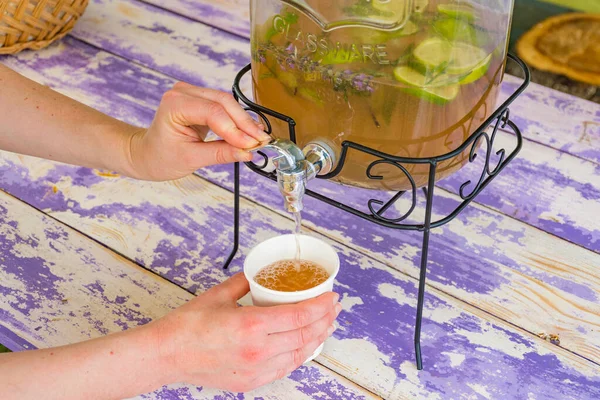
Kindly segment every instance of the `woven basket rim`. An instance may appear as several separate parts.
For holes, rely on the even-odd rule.
[[[54,0],[9,0],[0,2],[0,23],[9,29],[9,33],[0,33],[0,55],[15,54],[25,50],[40,50],[49,46],[53,43],[60,40],[70,33],[86,10],[90,0],[72,0],[68,1]]]

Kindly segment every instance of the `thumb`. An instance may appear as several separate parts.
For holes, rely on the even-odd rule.
[[[192,149],[195,153],[193,159],[195,163],[194,168],[196,169],[217,164],[226,164],[236,162],[248,162],[252,160],[253,156],[250,152],[235,147],[222,140],[218,140],[214,141],[197,143]]]
[[[230,278],[224,282],[213,288],[215,295],[219,297],[219,301],[230,303],[235,303],[244,296],[250,291],[249,284],[244,274],[241,272]]]

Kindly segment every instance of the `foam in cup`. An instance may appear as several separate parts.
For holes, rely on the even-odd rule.
[[[339,271],[340,261],[336,251],[328,244],[321,240],[311,236],[303,235],[288,234],[271,238],[259,244],[251,250],[244,262],[244,273],[250,285],[250,292],[253,305],[261,307],[296,303],[316,297],[333,290],[333,283]],[[316,264],[323,268],[327,274],[327,279],[317,285],[305,290],[293,291],[281,291],[270,289],[257,283],[255,278],[264,267],[285,260],[290,260],[294,262],[297,247],[296,238],[298,238],[300,246],[302,246],[302,260]],[[307,361],[314,359],[320,354],[323,348],[323,343]]]
[[[329,278],[329,274],[326,269],[316,263],[307,260],[285,259],[270,264],[260,270],[256,275],[254,279],[260,285],[275,291],[292,292],[306,290],[319,285],[324,282]]]

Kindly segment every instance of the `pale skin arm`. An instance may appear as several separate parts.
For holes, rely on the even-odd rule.
[[[337,295],[329,293],[300,304],[262,308],[237,306],[235,302],[249,291],[248,283],[241,273],[187,303],[161,319],[131,330],[76,344],[49,349],[4,354],[0,356],[0,375],[2,379],[0,398],[7,400],[46,399],[120,399],[150,392],[170,383],[186,383],[238,392],[246,392],[286,376],[301,365],[334,330],[333,323],[341,309]]]
[[[236,301],[249,292],[248,283],[242,274],[238,274],[163,317],[144,326],[92,340],[57,348],[0,354],[0,399],[120,399],[151,391],[169,383],[186,383],[234,391],[247,391],[281,378],[298,368],[333,331],[333,322],[341,310],[337,294],[331,293],[294,305],[261,308],[236,306]],[[244,150],[267,138],[262,126],[258,125],[229,94],[180,83],[164,95],[151,126],[147,128],[136,127],[116,120],[23,77],[0,64],[0,149],[77,165],[114,171],[133,178],[159,181],[181,178],[207,165],[251,160],[251,155]],[[209,128],[225,140],[214,142],[203,142]]]
[[[62,347],[5,354],[0,357],[0,373],[3,377],[0,395],[3,399],[30,399],[41,398],[64,399],[113,399],[129,397],[149,392],[172,380],[156,355],[152,335],[149,330],[144,328],[111,335],[97,339]]]
[[[0,98],[0,149],[81,166],[114,171],[130,177],[148,180],[170,180],[180,178],[208,165],[251,160],[251,155],[242,149],[253,147],[269,137],[263,130],[239,105],[230,94],[194,86],[180,82],[164,95],[160,106],[150,127],[146,129],[121,122],[28,79],[0,64],[0,83],[2,87]],[[209,127],[226,141],[203,142]]]

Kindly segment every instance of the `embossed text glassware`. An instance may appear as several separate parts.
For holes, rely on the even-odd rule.
[[[340,151],[342,142],[349,140],[388,154],[407,157],[430,157],[445,154],[458,148],[495,110],[504,69],[513,0],[335,0],[325,1],[251,0],[253,98],[258,104],[294,118],[297,123],[296,140],[300,148],[313,141],[324,142],[335,151]],[[397,190],[409,189],[411,185],[404,172],[386,163],[375,165],[369,172],[383,179],[371,180],[364,172],[377,158],[366,153],[354,152],[347,155],[345,167],[333,180],[361,187]],[[470,154],[466,151],[438,165],[436,176],[438,180],[467,164]],[[428,165],[415,164],[407,166],[418,187],[427,184]],[[288,139],[288,124],[274,119],[272,126],[274,136]]]

